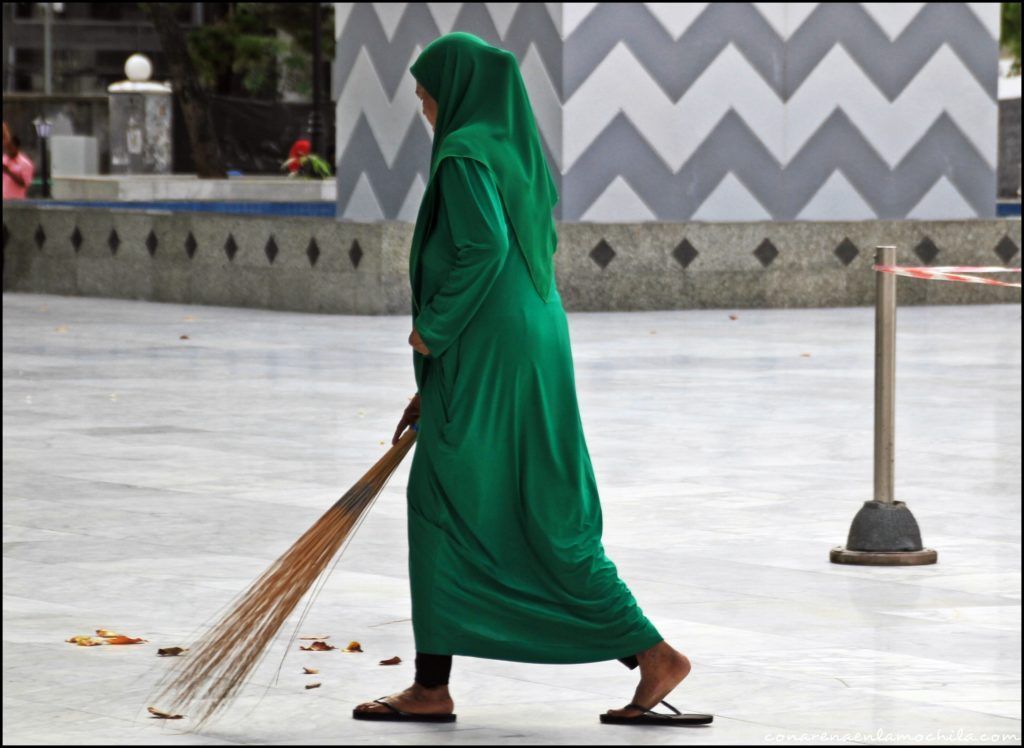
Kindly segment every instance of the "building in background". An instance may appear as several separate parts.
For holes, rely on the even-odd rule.
[[[1021,77],[1019,73],[1012,75],[1012,59],[1000,60],[999,97],[999,160],[998,193],[1003,205],[1015,203],[1019,212],[1021,196]]]
[[[156,71],[167,71],[158,37],[148,20],[134,3],[3,3],[3,93],[46,93],[45,58],[46,5],[52,8],[52,28],[53,68],[51,90],[52,94],[105,95],[108,85],[124,79],[124,64],[130,53],[141,52],[150,57]],[[203,3],[182,4],[179,21],[186,27],[202,24]]]
[[[53,135],[94,138],[95,170],[105,174],[109,170],[109,108],[107,86],[125,79],[124,63],[133,52],[145,53],[153,63],[155,80],[167,78],[167,67],[158,37],[136,3],[3,3],[3,87],[5,119],[21,138],[27,151],[34,160],[39,161],[39,144],[32,121],[43,114],[53,123]],[[203,22],[203,3],[182,4],[179,19],[185,28],[192,28]],[[49,29],[51,56],[49,83],[47,79],[46,49],[47,25]]]
[[[153,61],[153,81],[165,81],[170,75],[158,37],[138,3],[3,3],[3,82],[5,119],[20,136],[27,152],[36,159],[39,145],[31,121],[44,113],[54,124],[53,135],[95,137],[100,173],[109,173],[110,155],[107,86],[125,79],[124,63],[132,53],[141,52]],[[245,87],[247,71],[231,71],[232,59],[228,54],[215,61],[228,68],[207,91],[218,128],[218,137],[229,168],[247,173],[279,174],[291,143],[304,132],[312,101],[295,69],[296,57],[292,37],[277,27],[249,32],[278,39],[282,49],[271,90],[254,94]],[[184,32],[216,25],[238,10],[238,3],[178,3],[178,20]],[[180,105],[174,100],[174,172],[191,173],[195,168]],[[47,25],[50,29],[51,71],[47,85],[46,46]],[[333,111],[324,111],[328,126],[333,132]],[[325,60],[323,69],[329,72],[330,62]]]

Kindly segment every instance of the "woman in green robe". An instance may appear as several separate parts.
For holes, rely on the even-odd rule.
[[[430,43],[411,68],[426,116],[434,127],[430,173],[415,227],[410,256],[413,326],[410,337],[418,392],[399,424],[394,439],[415,422],[418,433],[407,489],[409,565],[417,662],[416,683],[404,692],[357,706],[355,718],[454,720],[453,705],[447,686],[452,654],[539,663],[582,663],[618,659],[642,672],[632,705],[601,716],[639,723],[653,720],[651,711],[690,671],[688,658],[669,646],[642,612],[602,547],[602,511],[578,409],[567,320],[554,279],[553,255],[557,241],[552,209],[558,198],[515,56],[465,32],[454,32]]]

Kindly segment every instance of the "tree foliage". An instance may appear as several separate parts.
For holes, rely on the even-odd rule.
[[[189,33],[189,50],[204,87],[211,92],[277,100],[282,85],[303,95],[310,95],[312,91],[312,32],[314,3],[227,3],[225,12]],[[323,60],[332,60],[334,55],[333,15],[329,7],[321,7],[322,29],[321,49]],[[279,30],[285,33],[284,37],[278,35]]]
[[[1001,36],[1000,43],[1002,50],[1013,58],[1012,71],[1016,74],[1020,74],[1021,68],[1021,3],[1002,3],[1001,8]]]
[[[227,177],[216,133],[216,127],[195,67],[187,46],[185,34],[177,19],[184,4],[176,3],[154,2],[150,3],[139,3],[139,8],[150,19],[160,40],[162,50],[167,60],[174,93],[181,106],[199,177],[221,179]]]

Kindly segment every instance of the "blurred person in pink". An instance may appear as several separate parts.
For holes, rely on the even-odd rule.
[[[3,200],[25,199],[28,187],[31,183],[34,171],[34,165],[20,150],[20,141],[16,135],[11,134],[6,123],[3,123]]]

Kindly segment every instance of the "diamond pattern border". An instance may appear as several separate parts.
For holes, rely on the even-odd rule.
[[[698,257],[699,253],[685,237],[676,247],[671,254],[677,262],[685,269]]]
[[[859,256],[859,250],[853,242],[848,238],[844,238],[844,240],[833,250],[833,254],[841,261],[844,266],[848,266]]]
[[[758,259],[762,266],[766,268],[772,264],[779,254],[779,251],[769,239],[765,238],[757,248],[753,252],[754,256]]]
[[[603,271],[617,254],[603,237],[594,248],[590,251],[589,256]]]
[[[913,250],[919,259],[926,265],[932,263],[940,251],[933,241],[929,237],[925,237]]]

